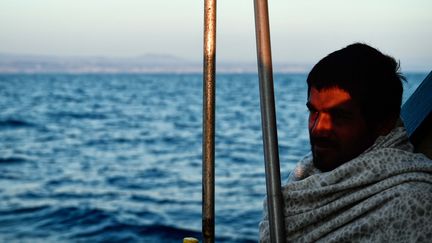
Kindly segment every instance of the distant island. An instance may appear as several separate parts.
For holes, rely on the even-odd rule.
[[[61,56],[39,55],[21,55],[0,53],[0,73],[201,73],[203,68],[202,63],[188,60],[174,56],[169,55],[149,54],[133,57],[105,57],[93,56],[89,57],[83,56],[71,56],[67,57]],[[257,64],[254,62],[231,62],[217,61],[217,73],[257,73]],[[273,68],[275,72],[288,73],[301,73],[308,72],[311,66],[307,64],[298,64],[274,63]]]

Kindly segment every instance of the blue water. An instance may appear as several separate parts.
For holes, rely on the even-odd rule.
[[[87,75],[41,74],[37,75],[0,75],[0,241],[43,242],[180,242],[186,235],[201,238],[201,163],[202,76],[194,74],[129,75],[125,74],[108,75],[100,74]],[[216,233],[218,242],[256,242],[258,237],[258,223],[261,217],[265,186],[260,123],[258,84],[256,75],[248,74],[226,75],[217,76],[216,185]],[[275,83],[282,178],[286,177],[296,161],[309,151],[308,147],[305,74],[283,74],[275,76]],[[408,74],[407,97],[427,74]]]

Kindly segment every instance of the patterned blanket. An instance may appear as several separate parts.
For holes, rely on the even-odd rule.
[[[288,184],[282,188],[285,207],[284,211],[287,242],[411,242],[432,242],[432,161],[423,155],[414,153],[404,128],[398,127],[386,136],[378,138],[374,145],[354,159],[329,172],[323,173],[314,167],[310,155],[299,162],[290,176]],[[269,228],[266,204],[264,210],[264,217],[260,224],[260,242],[269,242]]]

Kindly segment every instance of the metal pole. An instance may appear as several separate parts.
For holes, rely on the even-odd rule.
[[[205,0],[204,9],[204,46],[203,95],[203,176],[203,192],[202,227],[204,242],[214,243],[215,238],[215,209],[214,205],[215,183],[215,115],[215,73],[216,41],[216,0]]]
[[[278,150],[277,131],[276,118],[273,83],[273,77],[271,51],[270,40],[270,35],[267,0],[254,0],[255,14],[255,22],[257,49],[258,65],[260,88],[260,98],[262,125],[264,148],[265,166],[268,210],[271,242],[285,242],[285,232],[283,208],[281,188],[280,172]]]

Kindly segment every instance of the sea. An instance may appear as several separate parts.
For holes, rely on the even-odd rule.
[[[202,74],[0,74],[0,242],[182,242],[183,237],[194,237],[202,240],[201,228],[202,192]],[[216,242],[258,242],[258,224],[262,217],[262,206],[265,195],[265,184],[258,81],[257,74],[218,74],[216,80],[216,184],[215,188]],[[282,181],[286,179],[296,162],[309,152],[306,100],[306,74],[274,74],[279,149]],[[405,101],[428,73],[406,73]]]

